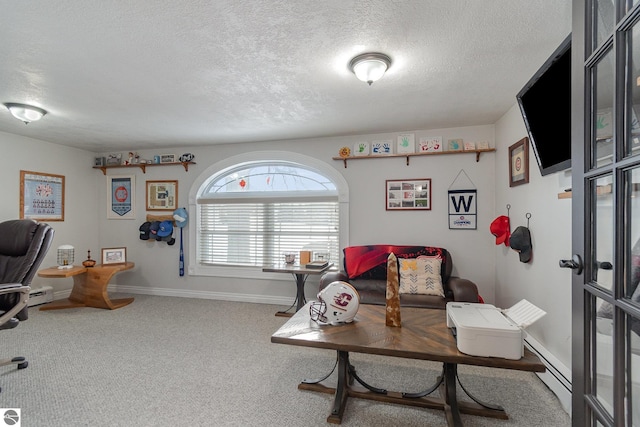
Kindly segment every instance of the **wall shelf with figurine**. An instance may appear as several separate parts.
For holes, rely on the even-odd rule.
[[[345,157],[341,156],[331,158],[334,160],[339,160],[344,162],[344,167],[347,168],[347,162],[353,160],[376,159],[389,158],[406,157],[406,165],[409,166],[410,162],[410,157],[423,156],[445,155],[456,154],[470,154],[475,153],[476,157],[476,162],[479,162],[479,158],[482,153],[495,152],[496,148],[488,148],[486,149],[463,150],[455,151],[446,151],[428,152],[406,153],[389,154],[379,155],[348,156]]]
[[[179,162],[157,163],[143,163],[123,165],[113,165],[93,166],[94,169],[101,169],[105,176],[107,169],[118,168],[140,168],[144,174],[147,167],[168,166],[182,165],[187,173],[188,171],[189,165],[193,165],[197,163],[190,161],[188,162]]]

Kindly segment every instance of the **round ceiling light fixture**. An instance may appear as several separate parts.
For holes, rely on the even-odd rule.
[[[22,121],[26,124],[30,122],[39,120],[48,112],[41,108],[25,104],[15,103],[6,103],[4,104],[14,117]]]
[[[357,56],[352,59],[349,64],[349,69],[355,74],[358,79],[371,85],[374,82],[380,79],[391,65],[391,58],[385,54],[379,53],[365,53]]]

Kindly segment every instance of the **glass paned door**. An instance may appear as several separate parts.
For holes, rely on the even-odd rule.
[[[633,0],[573,0],[572,62],[572,187],[572,242],[574,253],[584,260],[584,274],[573,274],[572,287],[573,332],[572,367],[572,421],[574,425],[603,426],[640,426],[640,289],[640,157],[640,128],[636,111],[640,112],[640,2]]]

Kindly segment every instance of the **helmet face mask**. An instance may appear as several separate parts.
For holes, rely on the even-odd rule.
[[[340,281],[336,281],[331,283],[324,289],[318,293],[318,301],[310,303],[310,315],[311,319],[319,323],[336,325],[342,323],[349,323],[353,321],[359,307],[359,296],[355,288],[347,282]]]

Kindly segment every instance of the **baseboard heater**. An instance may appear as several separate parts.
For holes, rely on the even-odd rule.
[[[29,298],[27,303],[29,307],[44,304],[53,301],[53,290],[51,286],[43,286],[36,289],[31,289],[29,294]]]

